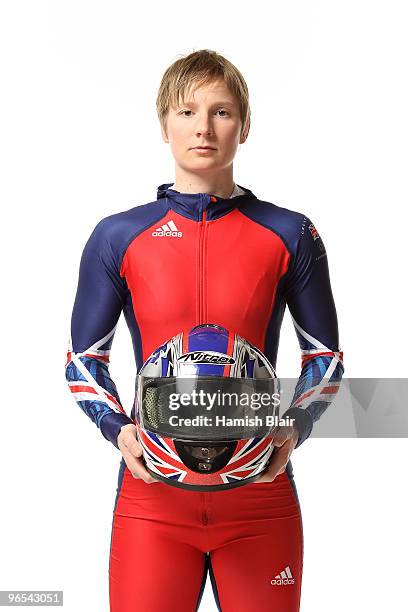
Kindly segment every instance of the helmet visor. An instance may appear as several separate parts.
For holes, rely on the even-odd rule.
[[[155,378],[137,375],[137,416],[143,428],[159,435],[177,439],[197,441],[236,440],[269,435],[278,424],[280,399],[277,378],[236,378],[212,376],[186,377],[159,377]]]

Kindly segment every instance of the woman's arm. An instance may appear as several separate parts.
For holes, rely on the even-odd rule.
[[[294,418],[294,427],[285,426],[279,427],[274,434],[273,443],[274,449],[268,469],[256,482],[272,482],[276,476],[284,471],[294,448],[296,448],[310,436],[314,424],[328,407],[336,394],[343,374],[343,356],[339,346],[337,316],[331,289],[326,251],[322,241],[310,219],[304,216],[295,255],[289,267],[285,291],[285,298],[292,316],[302,354],[302,367],[290,408],[281,416]]]
[[[295,256],[290,268],[286,288],[286,300],[292,316],[302,354],[302,369],[289,410],[284,415],[295,419],[295,427],[300,432],[296,448],[310,435],[313,425],[332,402],[337,391],[344,371],[343,362],[343,355],[340,351],[337,316],[331,288],[326,250],[320,236],[310,219],[305,216]]]
[[[84,248],[80,264],[78,286],[71,319],[71,336],[69,342],[66,366],[66,377],[69,387],[81,409],[88,415],[101,431],[105,438],[109,440],[118,448],[117,438],[122,426],[133,423],[123,408],[114,382],[109,375],[109,355],[117,323],[128,295],[127,283],[119,274],[119,254],[116,250],[113,233],[114,228],[108,216],[99,222],[93,231]]]

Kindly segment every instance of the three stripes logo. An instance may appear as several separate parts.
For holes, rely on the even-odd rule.
[[[165,224],[153,231],[152,234],[153,237],[164,237],[162,236],[171,237],[182,237],[182,232],[178,230],[174,222],[171,220]]]
[[[270,581],[272,585],[274,585],[278,586],[294,584],[295,580],[292,574],[289,566],[286,566],[285,569],[275,576],[275,578]]]

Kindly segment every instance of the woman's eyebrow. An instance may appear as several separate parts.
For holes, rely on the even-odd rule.
[[[234,105],[234,101],[228,100],[220,100],[222,101],[217,101],[212,103],[211,106],[232,106]],[[181,103],[181,104],[193,106],[197,106],[197,103],[190,101],[185,100],[185,101]]]

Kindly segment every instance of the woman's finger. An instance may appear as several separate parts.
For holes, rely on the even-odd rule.
[[[142,446],[136,439],[135,435],[130,432],[126,436],[126,433],[118,438],[118,445],[127,466],[133,477],[142,479],[149,484],[159,481],[151,476],[144,466],[142,459]]]
[[[130,437],[125,439],[125,440],[128,451],[135,457],[141,457],[143,450],[142,452],[142,447],[140,443],[132,436],[128,436]]]
[[[285,449],[282,447],[274,449],[270,463],[267,469],[263,475],[256,482],[272,482],[275,478],[281,469],[286,467],[286,462],[287,464]]]
[[[126,464],[133,477],[142,479],[146,483],[150,484],[154,482],[158,482],[158,480],[152,477],[149,473],[145,468],[140,458],[136,458],[129,452],[125,451],[123,454]]]

